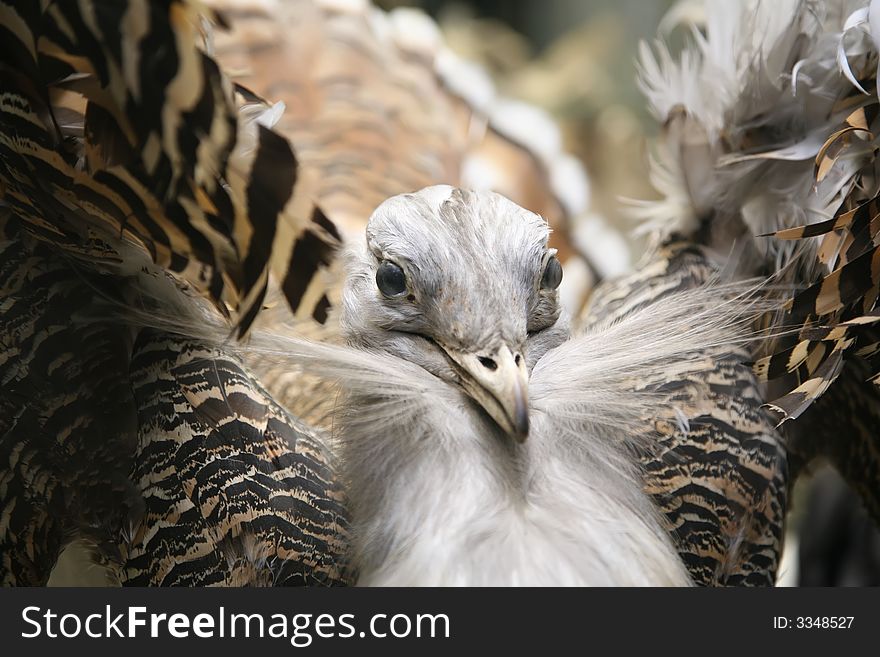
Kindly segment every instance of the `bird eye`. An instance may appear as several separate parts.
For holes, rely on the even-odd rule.
[[[552,290],[558,288],[562,280],[563,272],[560,262],[554,255],[548,261],[543,274],[541,282],[541,289]]]
[[[376,282],[381,293],[387,297],[395,297],[400,296],[407,291],[406,278],[402,269],[395,263],[388,261],[382,261],[377,270],[376,277]]]

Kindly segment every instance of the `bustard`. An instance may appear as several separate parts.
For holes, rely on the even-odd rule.
[[[709,301],[693,272],[636,303],[610,303],[594,330],[538,357],[567,336],[553,288],[560,276],[541,220],[499,197],[438,188],[389,201],[372,218],[367,243],[387,256],[384,267],[370,251],[356,251],[343,305],[351,348],[285,340],[283,360],[349,387],[331,419],[342,446],[343,476],[326,430],[291,416],[244,366],[239,352],[262,355],[256,368],[269,375],[257,335],[247,350],[204,333],[225,314],[245,333],[266,299],[289,301],[296,330],[309,320],[332,321],[335,249],[365,228],[358,185],[374,185],[363,166],[364,90],[347,97],[331,91],[337,77],[311,81],[324,99],[355,99],[298,123],[338,144],[331,116],[350,126],[336,165],[319,160],[315,144],[290,128],[293,144],[314,158],[313,170],[299,166],[287,141],[269,127],[279,114],[244,86],[232,89],[211,55],[200,47],[202,5],[179,0],[149,5],[107,0],[97,18],[80,6],[3,2],[4,56],[31,81],[12,75],[2,108],[3,250],[3,453],[2,574],[4,583],[43,583],[60,551],[74,535],[86,540],[119,582],[132,584],[351,583],[356,570],[366,582],[768,583],[775,570],[783,492],[780,448],[757,408],[739,344],[738,301],[695,328]],[[340,53],[371,52],[374,61],[400,61],[383,102],[428,123],[406,138],[430,137],[443,162],[482,150],[483,173],[497,151],[517,174],[505,180],[513,194],[548,175],[539,158],[493,129],[471,144],[485,118],[477,102],[449,92],[454,80],[435,76],[433,54],[404,38],[391,41],[380,17],[348,4],[284,3],[351,49],[325,50],[316,73],[339,66]],[[730,436],[724,458],[700,465],[687,436],[707,435],[678,416],[655,417],[670,395],[681,414],[698,408],[755,429],[747,446],[732,431],[708,429],[715,440]],[[388,441],[412,423],[439,435],[428,445],[460,484],[455,490],[419,449],[388,452],[394,444],[353,439],[367,431]],[[413,572],[439,545],[424,506],[448,493],[461,493],[436,510],[447,535],[469,514],[474,522],[429,569]],[[446,170],[426,165],[423,143],[403,141],[405,181],[431,183]],[[149,327],[137,307],[186,319],[201,308],[199,292],[212,306],[201,325]],[[742,385],[704,398],[706,372],[717,363]],[[379,421],[369,413],[389,404],[359,403],[381,388],[409,400]],[[287,402],[308,397],[288,376],[267,377],[271,391]],[[429,475],[405,490],[373,487],[383,471],[399,486],[427,465]],[[532,206],[573,207],[544,192],[532,197]],[[673,366],[684,388],[664,390],[663,373]],[[415,544],[407,536],[407,520],[428,525]],[[350,551],[348,504],[356,509],[355,551]],[[473,495],[489,492],[493,508],[474,506]],[[322,189],[313,173],[324,170],[335,182]],[[530,377],[529,441],[525,411],[527,372]],[[645,359],[643,330],[655,338]],[[450,124],[439,109],[469,121]],[[392,166],[378,182],[386,195]],[[428,93],[435,113],[421,112]],[[393,501],[415,505],[404,515]],[[650,463],[644,482],[640,459]]]
[[[0,572],[6,583],[41,583],[71,533],[86,537],[124,583],[351,583],[350,554],[364,582],[620,581],[772,584],[778,558],[786,503],[787,449],[797,469],[821,451],[829,452],[877,512],[876,394],[858,380],[872,354],[877,278],[863,266],[874,255],[873,88],[863,101],[837,63],[845,2],[823,11],[813,3],[709,5],[709,28],[678,67],[669,57],[645,58],[645,88],[667,131],[668,152],[654,173],[669,202],[651,206],[659,245],[637,272],[597,289],[583,331],[569,338],[561,321],[529,337],[529,314],[469,315],[474,333],[457,335],[437,311],[426,338],[396,333],[395,323],[417,328],[429,269],[409,270],[392,238],[423,237],[410,254],[419,263],[444,251],[418,251],[444,234],[398,222],[414,218],[431,225],[433,210],[463,220],[442,227],[491,227],[492,212],[473,215],[466,208],[505,205],[495,197],[440,188],[387,202],[372,218],[368,239],[381,257],[355,246],[344,304],[349,347],[306,343],[282,334],[242,349],[205,332],[225,313],[245,332],[269,294],[286,297],[298,319],[332,320],[336,246],[355,242],[369,215],[356,205],[360,183],[376,198],[429,184],[455,176],[461,134],[474,135],[485,118],[477,101],[436,87],[433,52],[421,43],[385,41],[388,27],[356,3],[285,3],[319,26],[370,66],[393,53],[401,74],[388,88],[445,109],[400,143],[412,157],[395,175],[371,176],[370,158],[339,149],[333,121],[349,117],[343,145],[363,144],[365,99],[326,49],[314,70],[315,99],[355,98],[352,107],[304,102],[287,133],[295,149],[326,175],[316,183],[271,125],[278,116],[245,87],[232,88],[212,54],[198,47],[202,5],[178,0],[150,4],[106,1],[97,15],[75,4],[2,3],[9,91],[0,105],[3,196],[3,459]],[[797,390],[776,406],[788,416],[810,412],[826,437],[842,421],[840,398],[858,411],[853,439],[834,441],[794,429],[786,445],[761,405],[776,396],[749,369],[738,297],[711,313],[705,285],[733,262],[749,276],[774,272],[784,251],[746,247],[727,260],[732,238],[782,229],[782,239],[830,230],[825,249],[807,253],[788,281],[805,288],[794,305],[803,343],[759,363],[759,374],[795,373]],[[487,446],[466,462],[485,478],[466,477],[453,492],[463,501],[482,483],[496,493],[494,509],[469,523],[513,524],[511,532],[456,533],[458,549],[503,543],[507,568],[474,549],[465,559],[429,562],[433,534],[406,535],[433,497],[420,484],[447,492],[440,465],[455,473],[455,446]],[[447,253],[473,280],[500,271],[518,299],[549,271],[541,223],[508,205],[524,224],[502,234],[479,233],[499,260]],[[326,430],[297,420],[271,398],[290,395],[289,376],[272,377],[264,363],[293,363],[345,390],[331,417],[343,459],[337,464]],[[629,569],[589,567],[564,538],[607,521],[624,522],[629,532],[611,535],[633,554],[649,543],[657,549]],[[99,296],[118,306],[146,297],[186,318],[198,307],[193,292],[203,293],[215,307],[201,327],[143,328],[147,322],[92,313]],[[409,452],[358,438],[393,421],[455,436]],[[563,513],[538,514],[551,499],[591,522],[517,533]],[[874,71],[877,52],[866,40],[851,56],[853,71]],[[830,209],[833,221],[805,229],[779,221]],[[578,512],[610,489],[615,518]],[[389,414],[378,390],[406,397],[404,417]],[[832,185],[819,208],[807,193],[815,177]],[[781,179],[797,187],[786,213],[777,212]],[[530,540],[554,559],[527,561],[520,551]],[[523,367],[530,378],[529,439],[525,435]],[[513,344],[481,343],[484,322]],[[529,226],[540,249],[514,248]],[[538,285],[536,317],[554,316]],[[823,283],[811,258],[838,268]],[[244,367],[239,352],[256,364],[268,391]],[[540,463],[557,469],[552,499]],[[510,329],[524,322],[527,336],[520,352]],[[848,22],[869,33],[866,6]],[[605,492],[583,478],[586,472],[610,479]],[[725,94],[703,84],[722,70]],[[437,403],[421,407],[411,394],[414,386]],[[400,480],[428,471],[402,493]],[[581,544],[600,550],[608,534]],[[468,302],[467,289],[453,289],[456,301]],[[443,154],[426,167],[422,153]],[[412,140],[430,134],[429,150]],[[437,521],[452,507],[430,510]],[[163,37],[168,48],[146,48]],[[412,515],[398,513],[408,498]]]

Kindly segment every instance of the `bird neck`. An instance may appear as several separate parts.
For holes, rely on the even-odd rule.
[[[530,438],[522,445],[515,445],[463,397],[449,390],[432,395],[432,401],[413,415],[399,414],[396,426],[387,426],[379,436],[368,416],[358,421],[359,412],[370,408],[371,400],[350,398],[342,452],[349,476],[355,540],[355,562],[363,585],[668,585],[688,583],[688,578],[636,480],[590,462],[589,453],[574,456],[553,450],[554,429],[545,418],[536,418]]]

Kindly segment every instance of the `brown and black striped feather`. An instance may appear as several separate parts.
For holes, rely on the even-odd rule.
[[[867,381],[876,369],[862,359],[850,357],[845,363],[833,386],[805,412],[799,420],[786,425],[786,433],[791,456],[792,472],[796,476],[809,471],[817,462],[826,461],[831,463],[857,492],[874,520],[880,524],[880,389]]]
[[[2,293],[0,386],[0,582],[8,585],[45,584],[63,546],[77,537],[92,546],[94,558],[125,584],[176,585],[347,584],[347,507],[322,434],[297,421],[279,407],[235,359],[181,338],[135,329],[118,320],[101,320],[109,305],[128,295],[125,278],[96,274],[10,223],[4,226],[7,236],[0,244],[0,289]]]
[[[143,520],[122,543],[127,556],[119,577],[123,583],[134,585],[320,585],[348,583],[346,505],[332,459],[324,443],[325,436],[294,420],[275,404],[235,359],[178,337],[146,330],[137,338],[132,361],[132,383],[138,410],[138,445],[132,477],[144,497],[146,511]]]
[[[745,348],[713,348],[701,352],[701,360],[665,371],[662,377],[633,381],[633,387],[662,395],[655,416],[643,418],[647,449],[638,455],[644,469],[645,489],[660,507],[680,554],[696,583],[703,585],[773,585],[779,562],[786,507],[788,474],[785,448],[769,414],[762,409],[765,393],[749,367],[750,354]],[[644,260],[634,274],[601,284],[595,291],[586,319],[590,323],[618,318],[663,296],[698,286],[719,275],[703,248],[684,242],[671,242]]]
[[[12,236],[0,241],[0,345],[0,556],[0,581],[4,584],[45,584],[61,549],[73,535],[81,536],[109,558],[118,557],[112,535],[115,527],[138,520],[143,502],[129,479],[136,438],[135,403],[127,373],[132,340],[128,329],[112,321],[76,321],[76,317],[87,310],[107,282],[92,274],[76,271],[48,246],[26,236]],[[8,224],[5,231],[16,232]]]
[[[150,258],[208,296],[222,313],[234,310],[240,334],[248,329],[264,297],[270,268],[293,290],[310,285],[331,255],[302,257],[302,241],[317,242],[321,252],[332,252],[338,243],[333,227],[314,206],[289,142],[241,113],[241,100],[212,57],[200,49],[202,18],[214,16],[203,4],[188,0],[97,0],[91,3],[37,3],[19,0],[0,3],[0,56],[4,93],[0,99],[0,193],[4,201],[35,235],[91,261],[114,255],[90,249],[92,232],[109,244],[122,240],[138,245]],[[320,318],[325,311],[314,312],[325,295],[318,293],[314,302],[292,293],[288,298],[296,314]]]
[[[874,148],[873,153],[853,175],[849,189],[831,219],[772,233],[773,238],[785,240],[823,240],[816,252],[816,264],[822,267],[821,273],[809,277],[803,274],[796,281],[799,288],[785,306],[787,313],[778,321],[785,327],[801,327],[799,342],[783,341],[775,351],[756,362],[756,372],[764,379],[777,380],[784,393],[768,405],[783,422],[797,418],[830,389],[844,370],[846,361],[859,355],[864,347],[863,327],[874,322],[880,293],[880,198],[877,194],[876,171],[878,150]],[[856,131],[865,139],[874,140],[879,126],[877,101],[869,98],[866,105],[852,113],[828,138],[816,158],[815,180],[819,183],[851,146],[850,136]],[[853,93],[849,98],[855,102],[866,103],[864,95]],[[875,80],[866,80],[866,88],[876,94]],[[807,267],[804,271],[816,271],[816,267]]]

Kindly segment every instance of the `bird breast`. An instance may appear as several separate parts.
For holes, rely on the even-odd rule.
[[[659,585],[686,585],[691,582],[637,478],[610,463],[591,457],[591,450],[560,449],[558,428],[545,416],[534,417],[532,433],[523,445],[514,444],[458,392],[442,383],[446,390],[434,389],[430,403],[416,404],[408,411],[398,407],[394,425],[386,424],[380,436],[375,430],[376,400],[349,398],[342,428],[342,454],[350,483],[355,541],[355,562],[362,585],[404,586]]]

